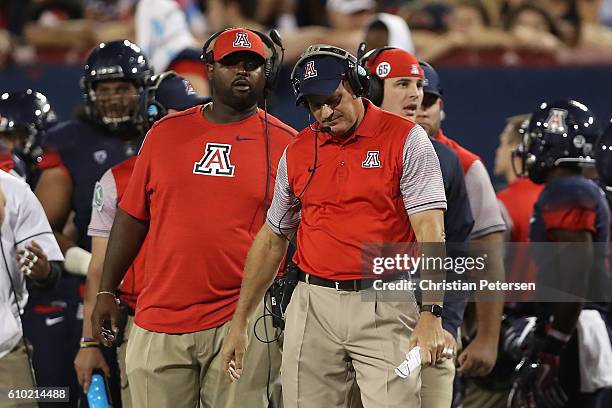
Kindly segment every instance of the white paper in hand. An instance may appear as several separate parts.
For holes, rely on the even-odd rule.
[[[421,364],[420,347],[416,346],[409,351],[406,355],[406,359],[395,369],[395,374],[402,378],[406,378],[419,367]]]

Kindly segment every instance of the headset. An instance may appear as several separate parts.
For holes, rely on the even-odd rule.
[[[387,46],[382,48],[372,49],[359,58],[359,64],[369,73],[369,86],[367,96],[370,101],[377,106],[381,106],[384,99],[384,80],[380,78],[369,70],[368,65],[371,61],[375,61],[383,51],[397,49],[396,47],[391,47]]]
[[[341,48],[323,44],[316,44],[308,47],[297,62],[294,67],[291,73],[291,84],[293,88],[294,94],[297,98],[299,94],[301,80],[296,75],[297,68],[307,59],[314,56],[331,56],[346,61],[347,67],[344,76],[354,94],[358,97],[364,96],[368,93],[369,77],[368,73],[359,63],[356,57],[355,57],[347,51]]]
[[[167,109],[160,103],[156,99],[156,93],[160,85],[164,80],[178,76],[175,71],[168,71],[151,77],[147,83],[145,91],[141,93],[140,100],[140,113],[143,117],[146,127],[149,128],[158,120],[167,115]]]
[[[284,57],[284,49],[280,35],[276,29],[271,30],[269,36],[258,31],[250,29],[245,30],[249,31],[257,35],[272,52],[272,56],[266,59],[264,65],[265,84],[264,89],[265,94],[267,94],[273,90],[277,82],[279,73]],[[211,43],[220,35],[225,32],[234,29],[232,28],[227,28],[213,34],[204,44],[201,57],[200,58],[204,63],[212,65],[215,62],[214,57],[213,50],[209,50]],[[281,49],[281,54],[280,61],[275,45]]]

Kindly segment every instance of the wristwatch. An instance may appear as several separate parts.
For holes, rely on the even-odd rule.
[[[428,304],[426,305],[421,305],[419,309],[420,312],[429,312],[435,316],[437,317],[441,317],[443,312],[443,307],[436,304]]]

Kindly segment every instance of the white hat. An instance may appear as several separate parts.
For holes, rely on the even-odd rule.
[[[361,11],[374,9],[377,3],[373,0],[327,0],[326,7],[330,10],[345,14],[352,14]]]

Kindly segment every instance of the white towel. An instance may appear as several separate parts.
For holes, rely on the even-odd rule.
[[[601,388],[612,386],[612,348],[605,323],[602,318],[599,311],[595,310],[582,310],[577,323],[579,356],[581,387],[581,392],[593,392]]]

